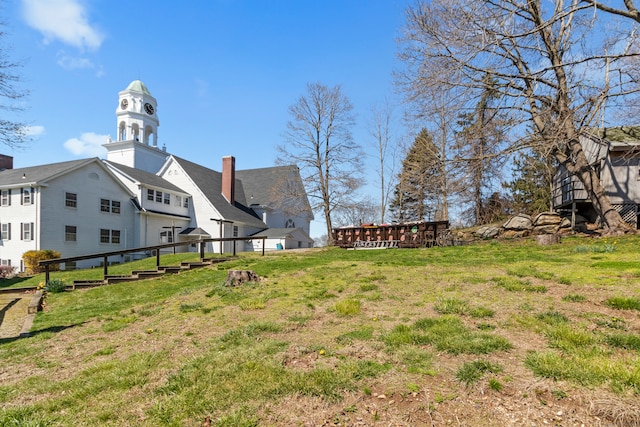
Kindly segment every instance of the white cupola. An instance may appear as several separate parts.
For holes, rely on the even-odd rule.
[[[133,80],[125,90],[119,92],[118,106],[116,110],[117,126],[117,137],[115,141],[109,141],[104,145],[107,150],[107,160],[153,173],[159,170],[167,156],[165,151],[158,148],[158,133],[159,120],[157,114],[157,101],[151,94],[144,83],[139,80]]]

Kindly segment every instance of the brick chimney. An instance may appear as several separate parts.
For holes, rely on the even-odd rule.
[[[13,169],[13,157],[1,154],[0,155],[0,170],[4,170]]]
[[[222,194],[231,205],[234,205],[235,199],[235,158],[232,156],[226,156],[221,160],[223,160],[222,171]]]

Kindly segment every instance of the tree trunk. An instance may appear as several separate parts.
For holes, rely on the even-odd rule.
[[[581,145],[578,140],[572,140],[568,145],[567,150],[570,154],[566,156],[560,155],[558,158],[566,168],[570,174],[575,176],[581,181],[590,200],[604,227],[608,229],[608,233],[614,234],[627,232],[631,230],[631,226],[624,221],[618,211],[614,209],[605,192],[598,175],[588,162]]]

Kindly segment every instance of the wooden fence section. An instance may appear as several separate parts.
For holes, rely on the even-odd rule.
[[[420,221],[407,223],[374,225],[376,224],[333,228],[333,245],[345,248],[383,248],[388,247],[409,248],[438,246],[446,243],[449,227],[449,221]]]
[[[161,249],[173,248],[186,245],[199,244],[199,255],[200,261],[204,260],[206,243],[211,242],[234,242],[233,255],[236,254],[235,242],[239,241],[254,240],[262,240],[262,255],[266,254],[264,249],[266,237],[255,238],[247,237],[233,237],[231,238],[216,238],[202,239],[197,241],[177,242],[158,245],[134,248],[116,251],[98,253],[72,257],[62,258],[40,261],[39,264],[45,267],[45,283],[49,283],[51,265],[83,260],[103,258],[103,276],[106,281],[108,274],[109,258],[118,255],[123,255],[129,253],[138,253],[155,252],[156,260],[156,268],[161,267],[160,262],[160,257]]]

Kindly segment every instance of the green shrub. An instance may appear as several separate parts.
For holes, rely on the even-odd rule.
[[[40,261],[55,259],[60,258],[61,256],[60,252],[52,250],[47,249],[43,250],[33,250],[25,252],[22,256],[27,274],[34,274],[41,273],[45,271],[45,267],[39,264]],[[59,264],[49,264],[49,271],[55,271],[59,270]]]
[[[46,292],[53,293],[57,293],[64,292],[66,288],[65,284],[62,280],[58,279],[51,279],[44,285],[44,289]]]

